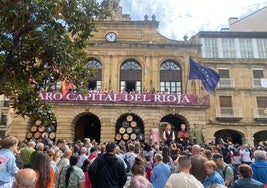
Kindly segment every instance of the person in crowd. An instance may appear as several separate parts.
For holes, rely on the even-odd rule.
[[[151,181],[152,183],[154,188],[160,188],[164,187],[165,184],[171,174],[171,172],[170,168],[167,164],[163,163],[163,156],[159,153],[154,156],[155,161],[155,165],[153,169],[152,168]]]
[[[68,165],[69,165],[70,161],[69,162],[71,155],[72,157],[72,150],[68,149],[70,150],[67,150],[64,152],[62,157],[59,161],[57,165],[59,172],[60,172],[62,168]]]
[[[40,143],[37,143],[35,147],[35,151],[31,154],[31,164],[33,164],[33,162],[35,159],[36,154],[39,152],[41,152],[41,154],[44,150],[44,144],[39,142]]]
[[[240,151],[241,161],[243,165],[244,163],[250,165],[251,163],[250,151],[249,146],[248,144],[244,144],[244,145],[240,147],[240,150],[239,153]]]
[[[18,143],[18,139],[16,137],[12,136],[8,136],[1,139],[0,143],[1,147],[0,152],[0,187],[7,188],[12,188],[14,180],[14,177],[17,173],[19,169],[16,164],[16,159],[14,153],[16,152]]]
[[[48,149],[47,152],[48,157],[49,155],[49,160],[50,166],[53,170],[55,174],[57,170],[57,168],[56,161],[54,160],[55,152],[53,149]]]
[[[163,133],[163,138],[165,142],[165,146],[166,145],[170,146],[172,142],[173,143],[175,140],[175,135],[173,129],[172,131],[172,127],[171,124],[167,124],[165,128],[165,131]]]
[[[262,183],[266,186],[267,186],[267,165],[266,156],[266,152],[261,150],[256,150],[253,155],[255,160],[256,161],[252,163],[251,166],[253,173],[253,178],[258,181]]]
[[[219,173],[224,180],[225,186],[229,187],[233,181],[234,179],[233,168],[232,170],[231,166],[227,165],[224,161],[223,159],[223,155],[218,153],[213,155],[213,160],[215,161],[216,165],[217,166],[215,170]]]
[[[80,151],[80,155],[78,161],[77,166],[80,167],[83,165],[84,160],[88,159],[87,150],[87,148],[85,147],[81,147]]]
[[[178,131],[178,135],[177,136],[178,142],[182,144],[185,149],[189,143],[189,134],[190,133],[186,132],[186,128],[185,124],[181,124],[180,127],[180,131]]]
[[[92,164],[95,159],[97,158],[98,154],[98,148],[96,147],[92,147],[90,150],[90,156],[88,158],[91,164]]]
[[[199,181],[203,183],[204,180],[207,175],[204,167],[204,163],[209,160],[207,158],[201,155],[201,147],[197,144],[192,146],[192,152],[191,163],[192,167],[190,169],[190,173],[196,177]]]
[[[81,169],[83,170],[85,178],[85,188],[92,188],[91,180],[90,179],[88,173],[89,168],[91,164],[89,160],[87,159],[86,158],[83,162],[83,166],[82,164]]]
[[[64,167],[63,168],[61,174],[60,172],[59,184],[59,188],[85,188],[85,180],[84,173],[82,169],[76,166],[78,161],[78,156],[74,155],[73,154],[70,158],[70,164]]]
[[[169,147],[165,146],[162,148],[163,163],[167,164],[171,170],[172,174],[173,173],[177,170],[177,167],[175,163],[170,155],[170,151]]]
[[[151,145],[155,144],[156,145],[160,145],[161,138],[160,137],[159,124],[157,123],[153,123],[153,126],[150,131],[150,143]]]
[[[238,168],[239,173],[240,177],[239,179],[235,181],[231,187],[232,188],[263,188],[264,186],[264,184],[252,178],[252,170],[250,166],[246,164],[241,164]]]
[[[131,143],[127,145],[129,146],[128,147],[129,151],[125,153],[125,158],[128,162],[130,165],[130,169],[131,169],[134,163],[135,159],[137,156],[134,152],[135,148],[135,145]]]
[[[224,180],[220,174],[216,171],[215,172],[216,164],[213,160],[209,160],[204,163],[204,166],[207,176],[204,180],[203,184],[205,188],[212,187],[210,186],[218,184],[225,185]]]
[[[14,188],[34,188],[37,181],[37,174],[33,169],[29,168],[24,168],[26,169],[19,170],[16,176],[14,184]]]
[[[137,175],[133,177],[132,176],[129,187],[127,188],[153,188],[153,186],[144,176],[140,175]]]
[[[241,163],[241,157],[239,151],[239,144],[235,144],[234,148],[233,149],[233,165],[234,175],[234,179],[237,179],[238,177],[238,168]]]
[[[113,142],[109,142],[106,146],[106,153],[96,158],[95,160],[90,166],[88,171],[90,179],[92,183],[92,187],[95,188],[101,187],[114,188],[122,188],[126,182],[127,178],[125,167],[122,161],[115,156],[115,152],[116,144]]]
[[[32,154],[35,150],[36,143],[33,141],[29,141],[27,144],[27,146],[22,148],[20,152],[20,157],[23,163],[23,168],[31,168],[32,166],[32,162],[31,160]]]
[[[44,153],[38,152],[35,157],[33,163],[33,168],[37,174],[38,180],[37,178],[37,182],[35,188],[54,188],[54,172],[52,168],[50,166],[49,159],[48,155]]]
[[[153,155],[153,151],[150,145],[146,142],[145,141],[142,145],[143,147],[142,156],[147,156],[147,155],[151,157],[152,159]]]
[[[179,172],[180,173],[175,173],[170,176],[167,181],[164,188],[184,188],[188,187],[193,188],[203,188],[203,186],[201,182],[197,180],[194,176],[190,174],[191,162],[190,155],[180,155],[178,160]]]

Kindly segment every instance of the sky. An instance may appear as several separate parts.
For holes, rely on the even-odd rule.
[[[123,9],[123,14],[130,14],[133,21],[140,20],[140,21],[144,20],[144,16],[148,15],[150,21],[153,14],[156,16],[156,20],[160,22],[158,30],[161,34],[171,39],[178,40],[183,40],[183,36],[187,35],[189,39],[199,31],[220,31],[221,28],[229,28],[228,21],[229,17],[236,17],[240,19],[266,6],[267,6],[267,0],[120,0],[120,5]]]

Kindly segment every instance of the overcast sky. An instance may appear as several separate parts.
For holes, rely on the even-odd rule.
[[[217,31],[223,28],[228,28],[228,21],[229,17],[235,17],[242,18],[261,8],[267,6],[267,0],[120,0],[120,5],[122,6],[124,14],[131,14],[131,20],[144,20],[144,16],[148,15],[150,21],[152,15],[156,15],[156,20],[160,22],[158,31],[163,35],[169,38],[179,40],[183,40],[183,36],[187,34],[188,38],[195,34],[199,31]]]

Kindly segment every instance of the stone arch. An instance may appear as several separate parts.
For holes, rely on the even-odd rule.
[[[244,141],[245,134],[239,131],[232,129],[222,129],[220,130],[219,130],[214,133],[215,141],[216,144],[219,143],[221,138],[226,142],[227,142],[227,139],[230,138],[233,144],[239,143],[237,144],[242,145],[243,143],[243,139]]]
[[[132,140],[138,140],[143,142],[145,140],[144,129],[144,123],[140,116],[134,113],[122,113],[118,118],[116,122],[115,135],[115,139],[118,143],[119,142],[123,140],[125,141]]]
[[[91,140],[95,140],[99,143],[100,143],[101,129],[101,122],[98,116],[92,113],[88,112],[83,112],[81,113],[80,113],[73,119],[72,124],[75,128],[74,129],[74,140],[84,140],[84,138],[90,138]]]
[[[254,144],[255,146],[259,144],[259,142],[263,141],[267,141],[267,130],[261,130],[263,131],[259,131],[255,133],[254,134],[253,136],[254,140]]]
[[[190,132],[190,125],[187,119],[183,116],[179,114],[168,114],[161,118],[163,119],[160,120],[160,124],[161,134],[164,131],[165,127],[168,123],[171,124],[175,134],[175,138],[179,130],[181,130],[180,127],[181,124],[185,124],[186,128],[186,132]]]

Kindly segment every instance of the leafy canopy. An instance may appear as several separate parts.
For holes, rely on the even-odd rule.
[[[96,30],[94,21],[97,19],[105,19],[109,14],[109,0],[104,0],[100,1],[94,0],[0,0],[0,93],[15,98],[13,106],[17,109],[17,114],[35,119],[39,118],[43,120],[50,121],[55,118],[51,110],[51,105],[46,103],[41,102],[38,98],[38,91],[42,90],[46,90],[59,81],[66,77],[74,82],[75,86],[82,91],[88,81],[88,69],[85,65],[87,59],[85,51],[89,39]],[[32,80],[37,84],[28,84]]]

